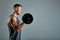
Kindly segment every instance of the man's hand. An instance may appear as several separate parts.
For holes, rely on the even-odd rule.
[[[26,23],[22,22],[21,25],[24,25]]]
[[[21,31],[21,29],[24,25],[26,23],[23,22],[19,25],[18,26],[16,31],[18,32],[20,29]]]

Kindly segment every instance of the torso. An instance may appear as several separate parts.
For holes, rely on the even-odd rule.
[[[20,40],[21,38],[21,30],[17,32],[13,30],[13,28],[8,25],[9,31],[9,39],[12,40]],[[16,17],[18,25],[19,23],[20,25],[20,22],[18,18]],[[15,15],[10,15],[13,16]]]

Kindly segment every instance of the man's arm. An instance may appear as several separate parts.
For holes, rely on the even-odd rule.
[[[8,21],[8,25],[10,25],[17,33],[20,29],[21,31],[21,29],[24,25],[24,23],[19,24],[18,26],[16,17],[13,16],[9,18],[11,19]]]

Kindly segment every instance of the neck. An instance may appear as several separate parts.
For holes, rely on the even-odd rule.
[[[17,13],[15,12],[13,12],[13,15],[17,17]]]

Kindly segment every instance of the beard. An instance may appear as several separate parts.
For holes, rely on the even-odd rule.
[[[20,15],[20,13],[17,13],[17,15]]]
[[[20,15],[20,13],[16,11],[14,11],[18,14],[16,15]]]

